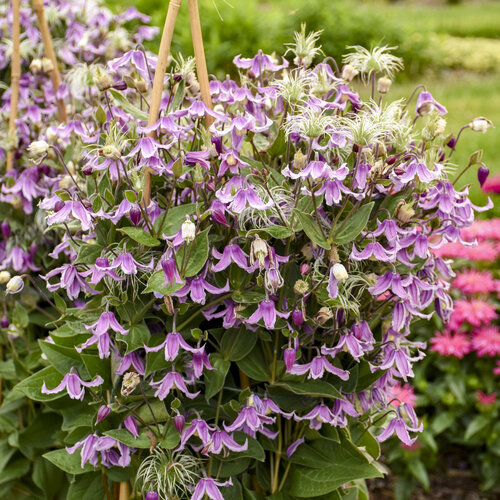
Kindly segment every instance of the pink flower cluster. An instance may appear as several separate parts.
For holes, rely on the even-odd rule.
[[[463,295],[454,302],[454,309],[446,326],[445,331],[436,333],[431,340],[431,350],[437,352],[441,355],[461,358],[474,351],[478,357],[493,357],[500,356],[500,327],[493,323],[498,317],[496,307],[491,298],[496,296],[500,298],[500,280],[494,277],[495,269],[491,270],[465,269],[458,273],[452,283],[452,287]],[[476,222],[461,232],[462,243],[457,242],[444,245],[437,251],[441,257],[465,258],[471,260],[495,261],[499,257],[500,247],[500,218]],[[500,376],[500,359],[493,372]],[[477,246],[469,246],[477,242]]]

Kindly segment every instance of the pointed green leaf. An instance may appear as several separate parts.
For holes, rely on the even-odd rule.
[[[325,249],[330,249],[331,245],[327,241],[325,237],[320,230],[316,221],[311,215],[302,212],[294,208],[294,212],[302,227],[302,228],[306,234],[311,240],[313,242]]]
[[[122,228],[119,228],[118,231],[126,235],[133,240],[145,246],[152,247],[160,245],[160,241],[155,238],[149,233],[144,230],[145,229],[134,227],[126,227]]]
[[[375,202],[371,202],[362,206],[357,210],[349,214],[346,219],[340,223],[341,225],[340,229],[334,233],[333,241],[338,245],[341,245],[352,241],[365,229]]]

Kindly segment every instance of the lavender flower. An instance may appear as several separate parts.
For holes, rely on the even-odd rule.
[[[98,375],[91,382],[85,382],[79,375],[76,369],[72,368],[70,372],[64,376],[60,384],[53,389],[48,389],[44,381],[41,390],[42,394],[56,394],[66,389],[68,396],[72,399],[78,399],[83,401],[85,393],[85,387],[96,387],[102,385],[104,381],[103,378]]]

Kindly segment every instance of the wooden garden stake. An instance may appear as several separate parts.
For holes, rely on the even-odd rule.
[[[206,106],[211,109],[213,108],[209,86],[209,79],[203,43],[201,27],[198,5],[198,0],[188,0],[188,4],[190,21],[193,46],[195,57],[196,67],[202,99]],[[205,118],[207,128],[213,123],[214,119],[213,117],[207,114]]]
[[[119,483],[119,500],[129,500],[129,483],[126,481]]]
[[[157,65],[156,66],[149,112],[148,123],[148,127],[153,125],[158,121],[165,73],[167,66],[170,52],[170,48],[177,16],[182,0],[171,0],[168,9],[159,49]],[[151,193],[152,172],[150,168],[145,168],[145,181],[143,197],[143,204],[145,208],[149,205]],[[154,133],[149,134],[154,136]]]
[[[40,31],[44,48],[45,56],[52,62],[52,70],[49,72],[53,83],[54,93],[56,93],[61,83],[61,80],[58,68],[49,27],[46,18],[43,5],[43,0],[33,0],[33,7],[37,16]],[[65,105],[62,99],[58,99],[57,104],[59,120],[62,123],[66,122],[67,118]]]
[[[20,60],[20,0],[12,0],[13,18],[12,32],[13,40],[13,48],[11,64],[11,86],[10,111],[8,131],[9,147],[6,160],[6,171],[12,170],[13,165],[16,145],[14,140],[16,136],[16,122],[19,93],[19,85],[21,73]]]

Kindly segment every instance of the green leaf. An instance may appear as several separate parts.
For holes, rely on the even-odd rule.
[[[77,368],[82,377],[88,377],[89,375],[85,365],[80,354],[76,351],[74,347],[67,347],[39,340],[39,344],[42,351],[45,355],[50,363],[63,375],[68,374],[73,367]]]
[[[163,295],[169,295],[177,291],[183,287],[186,284],[184,283],[179,284],[174,281],[172,284],[168,284],[164,287],[165,275],[162,269],[153,274],[149,279],[144,293],[153,292],[157,292]]]
[[[149,233],[144,230],[145,229],[134,227],[125,227],[123,228],[119,228],[118,231],[126,235],[133,240],[143,245],[148,247],[152,247],[160,245],[160,241],[155,238]]]
[[[294,394],[303,395],[311,397],[319,397],[333,399],[344,399],[341,393],[336,388],[326,381],[317,379],[319,380],[306,380],[302,382],[298,381],[281,381],[274,384],[275,386],[284,388],[294,393]]]
[[[87,462],[82,470],[81,465],[81,447],[72,454],[69,454],[65,449],[55,450],[46,453],[42,456],[59,468],[68,473],[77,475],[96,470]]]
[[[45,498],[50,499],[56,498],[58,492],[63,486],[65,481],[64,473],[58,468],[48,461],[41,457],[37,457],[34,464],[32,477],[34,482],[45,494]]]
[[[362,206],[357,210],[348,215],[346,219],[341,222],[342,226],[335,234],[333,240],[338,246],[352,241],[365,229],[375,202],[371,202]]]
[[[187,204],[170,208],[165,219],[164,220],[162,214],[155,220],[154,224],[155,232],[160,235],[163,234],[167,236],[174,236],[180,229],[187,216],[194,214],[196,211],[196,204]]]
[[[178,444],[180,440],[180,435],[175,427],[171,421],[165,425],[168,425],[167,435],[162,439],[161,444],[162,448],[167,450],[175,448]]]
[[[41,394],[42,383],[45,382],[48,388],[54,388],[60,383],[62,378],[60,373],[52,366],[49,366],[32,375],[15,386],[14,389],[21,392],[32,400],[41,402],[50,401],[63,397],[67,395],[66,390],[56,394]]]
[[[102,125],[102,124],[106,123],[107,119],[107,117],[106,113],[102,107],[102,106],[99,105],[96,111],[95,116],[97,122]]]
[[[426,491],[429,491],[430,485],[429,477],[428,476],[427,471],[422,461],[417,459],[418,460],[412,460],[409,466],[410,473],[419,481]]]
[[[100,473],[94,473],[84,474],[77,477],[71,482],[66,498],[66,500],[102,500],[106,498],[104,487],[102,474]]]
[[[480,432],[489,424],[491,420],[489,417],[482,415],[478,415],[471,420],[465,432],[464,439],[467,441]]]
[[[221,351],[225,359],[232,361],[239,361],[245,357],[255,346],[257,339],[257,334],[245,328],[240,328],[238,329],[228,329],[223,335],[220,344]]]
[[[28,472],[30,468],[30,463],[28,459],[22,458],[18,458],[13,461],[7,465],[2,472],[0,476],[0,484],[3,484],[7,482],[12,480],[17,479],[23,476]]]
[[[181,105],[184,99],[185,91],[185,84],[184,80],[181,80],[178,85],[177,90],[172,101],[171,105],[171,109],[173,110],[177,110]]]
[[[208,257],[209,251],[208,233],[211,228],[207,228],[196,236],[191,245],[187,245],[185,256],[188,264],[184,264],[185,268],[184,275],[180,277],[191,277],[197,274],[204,266]],[[176,254],[176,259],[177,267],[180,271],[182,263],[184,251],[180,249]]]
[[[20,302],[16,302],[14,307],[13,316],[13,321],[15,325],[22,329],[26,328],[29,323],[29,318],[28,313],[24,307],[22,306]]]
[[[277,239],[284,239],[289,237],[294,233],[287,227],[276,225],[271,225],[271,226],[255,229],[250,230],[245,234],[250,235],[264,232]]]
[[[272,145],[267,151],[272,157],[276,157],[281,155],[285,153],[286,147],[285,132],[283,128],[281,128],[275,140]]]
[[[216,353],[211,355],[211,363],[214,369],[205,371],[205,397],[207,401],[220,391],[224,384],[230,366],[230,362],[220,357],[221,356]]]
[[[294,212],[302,227],[302,228],[311,241],[315,243],[325,249],[330,249],[331,246],[328,242],[325,237],[320,230],[316,221],[311,215],[302,212],[294,208]]]
[[[249,377],[257,381],[268,381],[270,376],[269,367],[263,352],[259,344],[256,344],[253,350],[244,358],[237,362],[238,368],[242,370]]]
[[[137,439],[126,429],[117,429],[113,430],[105,431],[104,434],[111,437],[124,444],[136,448],[144,449],[148,449],[152,446],[151,440],[146,433],[146,429],[140,429],[139,435]]]
[[[434,435],[438,435],[439,434],[448,428],[453,424],[455,420],[455,416],[449,412],[441,411],[437,415],[432,421],[430,427]]]
[[[117,103],[119,107],[134,117],[140,120],[148,122],[148,114],[131,104],[128,99],[117,91],[113,89],[108,89],[114,99]]]
[[[311,498],[330,493],[346,483],[352,480],[383,476],[374,464],[369,463],[363,453],[352,443],[345,439],[339,444],[332,441],[319,439],[314,441],[310,445],[329,465],[325,467],[315,468],[293,465],[291,468],[285,490],[294,496],[301,498]],[[298,453],[303,444],[296,452]]]
[[[122,341],[127,345],[126,354],[130,353],[144,346],[144,344],[147,344],[150,337],[150,332],[148,328],[145,324],[139,324],[130,326],[128,334],[124,335],[120,334],[116,334],[116,339]]]
[[[96,259],[99,258],[103,249],[100,245],[94,244],[86,244],[79,247],[79,249],[77,257],[73,264],[94,264]]]

